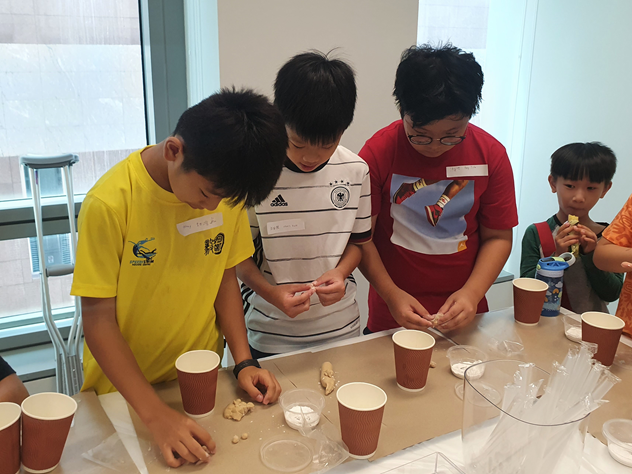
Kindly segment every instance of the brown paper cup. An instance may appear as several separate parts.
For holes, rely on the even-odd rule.
[[[37,473],[44,473],[49,472],[56,468],[61,458],[65,444],[77,406],[76,401],[67,395],[56,393],[39,393],[26,398],[22,404],[22,463],[26,472]]]
[[[218,373],[220,361],[219,355],[212,351],[204,350],[197,350],[184,353],[176,360],[176,366],[182,401],[185,413],[194,418],[200,418],[211,414],[214,410],[216,394]]]
[[[21,409],[19,405],[9,402],[2,402],[0,405],[0,474],[17,474],[20,470],[20,423]]]
[[[613,315],[599,312],[587,312],[582,314],[582,340],[587,342],[596,343],[598,348],[594,358],[606,366],[612,365],[616,353],[623,328],[625,324],[623,320]]]
[[[514,315],[516,322],[524,325],[531,326],[539,324],[540,317],[546,298],[546,293],[548,289],[547,283],[533,278],[518,278],[513,281]]]
[[[380,388],[371,384],[360,382],[344,384],[336,392],[338,403],[342,439],[349,449],[350,456],[357,459],[367,459],[374,455],[377,449],[383,413],[387,398],[386,393]]]
[[[429,370],[433,348],[435,344],[435,339],[430,335],[422,331],[414,330],[402,330],[393,334],[392,338],[395,356],[395,363],[397,384],[402,390],[414,392],[422,391],[425,387]]]

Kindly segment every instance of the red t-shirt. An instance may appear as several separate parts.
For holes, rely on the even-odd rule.
[[[388,272],[397,286],[417,298],[431,314],[436,313],[451,294],[463,287],[473,269],[479,246],[479,223],[490,229],[511,229],[518,224],[513,175],[509,159],[502,144],[480,128],[469,123],[466,133],[466,139],[437,158],[426,158],[411,146],[405,133],[402,121],[398,120],[380,131],[367,141],[359,154],[370,166],[372,194],[372,215],[377,217],[373,240]],[[368,328],[373,332],[398,327],[385,303],[371,286],[369,293],[369,315]],[[484,298],[478,305],[477,313],[489,310]],[[399,203],[393,203],[394,194]]]

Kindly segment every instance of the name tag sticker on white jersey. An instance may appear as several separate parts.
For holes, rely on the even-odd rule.
[[[446,167],[446,174],[447,178],[467,177],[482,176],[488,176],[488,165],[464,165],[460,166]]]
[[[268,222],[267,227],[268,235],[298,231],[305,229],[305,222],[301,219],[292,219],[288,220],[273,222]]]
[[[223,214],[219,212],[193,219],[177,224],[177,228],[180,234],[184,236],[187,236],[191,234],[208,230],[223,225]]]

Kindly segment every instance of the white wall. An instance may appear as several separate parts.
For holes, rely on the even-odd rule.
[[[539,1],[537,15],[526,123],[526,133],[519,205],[520,224],[518,229],[519,243],[525,229],[530,223],[543,221],[558,210],[556,196],[551,193],[547,180],[551,153],[562,145],[577,141],[600,141],[612,148],[620,161],[612,190],[594,209],[590,216],[596,220],[611,221],[632,191],[629,178],[632,174],[632,166],[629,149],[631,97],[629,88],[632,66],[629,49],[632,44],[632,31],[628,24],[632,14],[632,3],[627,0],[610,0],[599,2],[587,0],[558,0],[554,2]],[[514,272],[518,271],[520,250],[519,245],[513,251],[510,270]]]
[[[315,49],[325,52],[337,47],[336,56],[349,62],[356,72],[358,99],[354,121],[343,137],[342,144],[357,153],[371,135],[399,117],[392,95],[395,71],[403,50],[416,43],[418,0],[400,0],[393,2],[378,0],[322,0],[318,1],[280,0],[264,2],[257,0],[218,0],[220,73],[221,86],[248,86],[272,97],[273,85],[277,70],[291,57],[300,52]],[[362,316],[362,324],[366,325],[368,284],[359,271],[355,271],[359,286],[357,298]]]

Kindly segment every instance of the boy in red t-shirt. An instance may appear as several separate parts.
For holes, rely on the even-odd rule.
[[[472,55],[448,44],[437,49],[428,45],[414,46],[404,52],[396,74],[394,95],[402,118],[376,133],[358,154],[369,164],[371,174],[373,242],[364,245],[360,269],[370,282],[368,333],[400,326],[423,330],[433,324],[442,330],[451,330],[468,324],[477,312],[488,311],[485,294],[499,274],[511,251],[512,228],[518,224],[512,170],[504,147],[486,132],[468,122],[478,110],[484,74]]]

